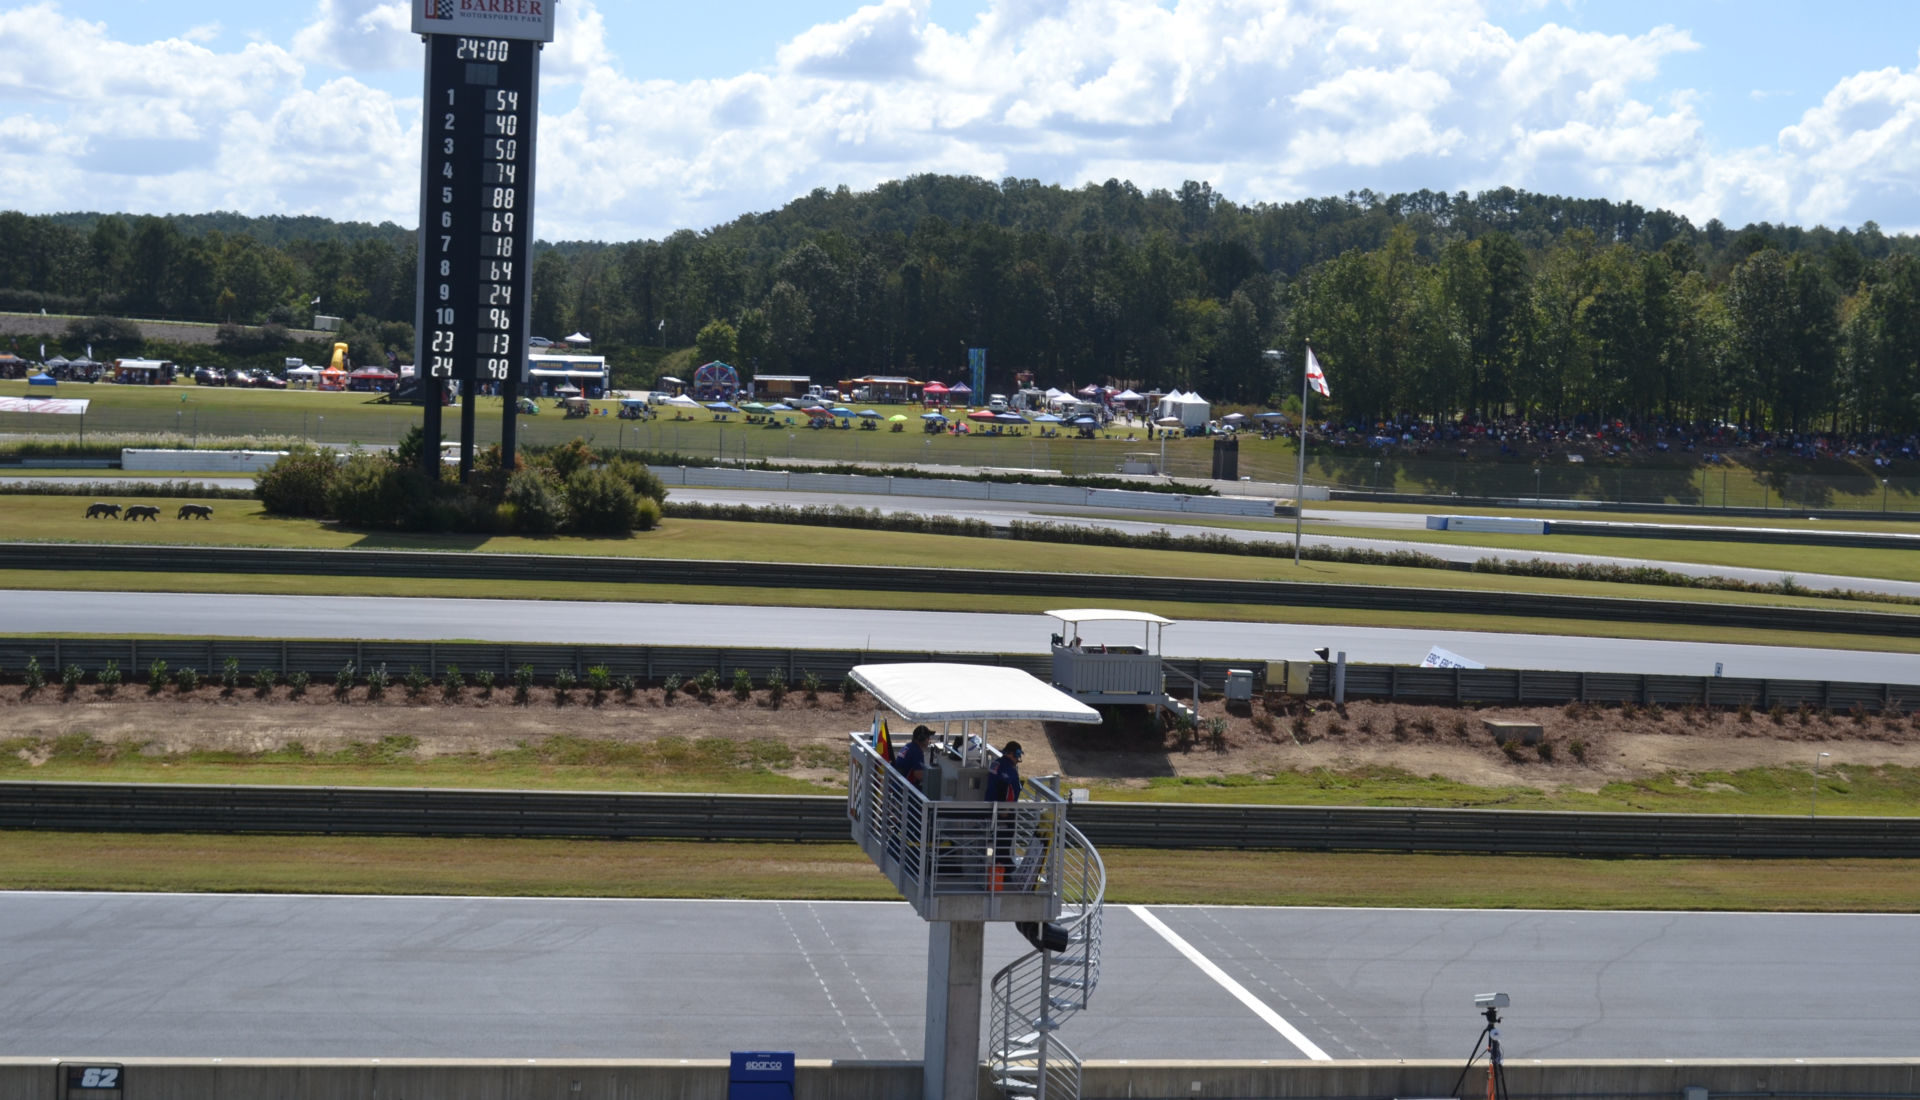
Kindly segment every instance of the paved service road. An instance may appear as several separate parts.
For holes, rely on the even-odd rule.
[[[1051,621],[1039,615],[788,607],[552,601],[91,592],[0,591],[0,630],[11,634],[148,635],[437,640],[917,650],[952,652],[1045,652]],[[1272,660],[1309,659],[1318,645],[1346,651],[1353,663],[1419,664],[1433,644],[1496,668],[1695,675],[1712,675],[1717,661],[1727,676],[1920,684],[1920,654],[1394,628],[1335,627],[1306,624],[1187,621],[1165,629],[1165,652],[1170,656]],[[1081,634],[1093,643],[1139,642],[1138,628],[1087,624]],[[1108,603],[1107,594],[1069,591],[1060,595],[1062,607]]]
[[[918,1059],[923,1028],[926,927],[903,903],[876,903],[137,895],[16,893],[1,895],[0,1055],[159,1057],[717,1057],[732,1049],[793,1049],[803,1058]],[[1061,1036],[1086,1058],[1303,1058],[1299,1049],[1151,926],[1157,921],[1331,1058],[1464,1058],[1481,1024],[1470,998],[1495,989],[1513,995],[1502,1033],[1509,1058],[1906,1056],[1920,1022],[1920,916],[1283,909],[1198,907],[1108,908],[1102,982],[1088,1011],[1070,1021]],[[988,929],[989,974],[1025,948],[1012,928]]]

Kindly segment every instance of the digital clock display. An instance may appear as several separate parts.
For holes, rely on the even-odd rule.
[[[529,245],[537,45],[509,39],[436,34],[429,36],[420,267],[422,298],[419,338],[426,376],[470,382],[514,379],[524,360],[530,267],[525,261]]]

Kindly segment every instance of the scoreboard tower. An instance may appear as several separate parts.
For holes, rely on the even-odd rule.
[[[532,224],[540,50],[553,39],[555,0],[413,0],[412,30],[424,37],[426,47],[415,361],[423,408],[422,468],[431,477],[439,477],[442,412],[450,380],[461,383],[459,472],[464,482],[473,466],[475,393],[482,384],[493,384],[503,399],[501,448],[509,463],[516,447],[516,401],[529,335]]]

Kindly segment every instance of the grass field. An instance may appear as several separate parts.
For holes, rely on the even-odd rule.
[[[1912,512],[1920,509],[1920,478],[1902,474],[1882,481],[1863,464],[1852,462],[1801,463],[1777,458],[1767,470],[1734,464],[1706,468],[1688,456],[1651,454],[1579,465],[1481,456],[1463,462],[1442,449],[1425,456],[1357,447],[1309,450],[1309,480],[1342,488],[1486,496],[1662,501],[1711,506],[1834,508]],[[719,422],[703,409],[685,419],[630,423],[613,417],[614,402],[598,402],[608,415],[566,421],[551,407],[518,421],[523,443],[557,443],[578,435],[598,446],[670,450],[695,456],[909,462],[1059,469],[1073,473],[1112,473],[1125,453],[1161,450],[1143,428],[1115,428],[1096,439],[1043,438],[1031,431],[1018,435],[927,436],[918,429],[919,406],[871,406],[886,415],[906,414],[911,420],[904,431],[811,431],[797,413],[793,425],[748,425],[738,416]],[[333,443],[392,444],[420,417],[418,408],[375,404],[372,395],[298,390],[272,391],[179,385],[160,387],[66,384],[55,396],[85,397],[96,403],[85,418],[88,432],[177,432],[187,435],[284,435]],[[1240,476],[1266,481],[1291,481],[1296,464],[1291,442],[1243,435],[1238,452]],[[1167,472],[1184,477],[1210,476],[1212,441],[1200,437],[1167,442]],[[0,414],[0,432],[73,433],[79,428],[64,417]],[[478,398],[476,428],[482,444],[498,440],[500,400]],[[0,381],[0,397],[25,395],[25,381]]]
[[[91,834],[9,832],[0,848],[0,889],[272,893],[830,899],[890,899],[898,895],[853,844],[733,843]],[[1155,851],[1104,848],[1111,903],[1650,910],[1739,910],[1829,912],[1910,912],[1920,909],[1920,862],[1909,860],[1584,860],[1538,857]]]
[[[767,539],[763,526],[722,521],[671,520],[659,530],[625,539],[542,538],[353,532],[312,520],[267,516],[255,500],[216,501],[213,522],[171,520],[177,502],[162,497],[151,500],[168,518],[155,524],[83,519],[88,497],[0,496],[0,524],[14,539],[59,542],[394,549],[602,555],[742,561],[764,560],[881,565],[934,566],[1005,560],[1011,549],[1003,540],[797,526],[780,528],[779,539]],[[1297,580],[1365,586],[1588,595],[1654,599],[1680,596],[1672,590],[1635,585],[1460,573],[1440,570],[1309,562],[1296,567],[1287,559],[1023,542],[1016,551],[1024,569],[1075,576],[1100,575],[1186,576],[1252,580]],[[176,591],[261,591],[318,594],[437,594],[435,582],[310,576],[267,577],[180,573],[139,575],[50,570],[14,572],[28,587],[131,588]],[[488,594],[545,598],[701,600],[693,591],[672,585],[613,586],[529,581],[489,583]],[[1043,610],[1044,600],[886,592],[845,592],[829,598],[827,605],[979,610]],[[1682,597],[1692,602],[1859,609],[1863,604],[1828,599],[1689,590]],[[735,588],[722,597],[732,602],[796,602],[802,595],[790,589],[772,589],[757,597]],[[1270,622],[1288,614],[1284,607],[1236,607],[1230,618]],[[1445,616],[1451,627],[1491,629],[1502,617]],[[1613,624],[1567,624],[1571,633],[1609,634]],[[1557,631],[1560,627],[1509,615],[1524,630]],[[1686,627],[1678,633],[1633,631],[1612,636],[1685,637]],[[1316,622],[1357,622],[1361,619],[1315,611]],[[1195,609],[1154,604],[1165,615],[1191,615]],[[1920,615],[1920,608],[1875,604],[1873,608]],[[447,591],[472,594],[467,582],[448,582]],[[1374,622],[1412,622],[1404,615],[1371,618]],[[1865,648],[1889,648],[1876,637]]]

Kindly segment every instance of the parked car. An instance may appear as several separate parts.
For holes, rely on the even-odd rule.
[[[249,387],[254,384],[253,378],[244,370],[235,368],[227,371],[227,383],[231,386]]]
[[[990,411],[997,412],[1004,412],[1008,410],[1008,406],[1006,396],[1001,394],[992,394],[989,399],[987,407]]]
[[[192,375],[196,385],[211,386],[221,386],[226,384],[226,375],[217,369],[201,366],[195,368]]]
[[[264,369],[255,369],[251,374],[254,386],[261,388],[278,389],[285,389],[288,385],[287,380],[273,374],[269,371]]]

